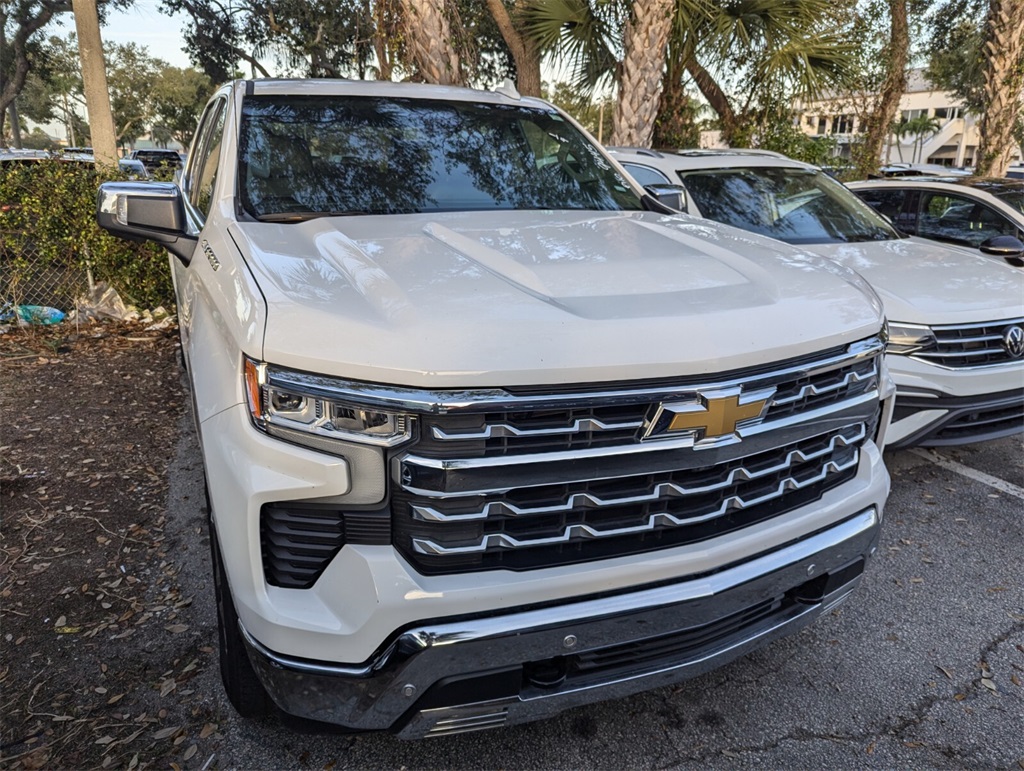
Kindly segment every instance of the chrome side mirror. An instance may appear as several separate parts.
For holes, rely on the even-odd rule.
[[[195,237],[188,235],[184,207],[180,189],[172,183],[156,182],[109,182],[101,185],[98,193],[96,214],[98,225],[118,237],[133,241],[152,241],[166,248],[186,264],[190,261],[197,242]]]
[[[686,189],[681,185],[669,184],[653,184],[645,185],[644,189],[649,195],[660,203],[676,211],[685,211],[687,206],[686,199]]]

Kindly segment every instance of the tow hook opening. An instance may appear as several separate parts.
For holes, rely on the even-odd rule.
[[[563,684],[567,676],[568,670],[568,662],[565,656],[560,656],[537,662],[529,662],[523,665],[523,676],[526,683],[535,687],[545,689],[554,689]]]
[[[849,563],[828,573],[823,574],[796,587],[787,593],[791,599],[804,604],[814,604],[822,602],[828,595],[859,577],[864,569],[866,561],[862,558],[857,558]]]

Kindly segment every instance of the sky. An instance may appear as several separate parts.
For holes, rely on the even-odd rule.
[[[183,49],[182,29],[184,21],[184,15],[170,17],[159,12],[157,0],[137,0],[130,9],[109,13],[107,23],[100,29],[104,42],[135,43],[148,48],[150,56],[164,60],[170,65],[183,68],[191,65]],[[72,14],[61,14],[59,24],[61,31],[54,27],[53,34],[64,35],[75,29]]]

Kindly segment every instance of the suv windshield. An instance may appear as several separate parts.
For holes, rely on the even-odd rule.
[[[825,175],[809,169],[763,167],[713,169],[679,173],[688,192],[704,217],[793,244],[890,240],[902,237],[887,222],[839,183]]]
[[[257,96],[244,99],[239,152],[239,184],[244,209],[257,219],[287,221],[318,216],[510,209],[641,209],[639,196],[590,142],[555,111],[524,106],[408,99],[332,96],[323,97]]]

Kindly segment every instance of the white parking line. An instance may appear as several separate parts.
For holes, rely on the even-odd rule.
[[[933,450],[921,448],[911,448],[908,452],[931,462],[941,467],[980,482],[1009,495],[1024,500],[1024,488],[1013,484],[999,478],[969,467],[940,455]]]

